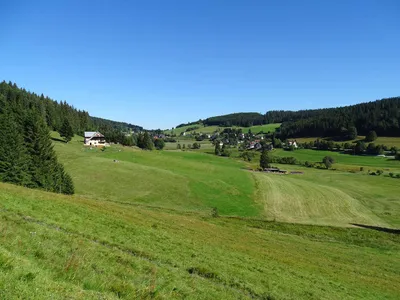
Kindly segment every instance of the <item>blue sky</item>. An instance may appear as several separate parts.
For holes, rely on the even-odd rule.
[[[264,113],[269,110],[279,109],[292,110],[346,105],[400,95],[400,2],[396,0],[370,1],[313,1],[221,0],[99,1],[16,1],[2,2],[2,16],[0,20],[0,80],[12,81],[29,90],[47,95],[56,100],[64,100],[78,108],[86,110],[92,115],[136,124],[149,128],[170,128],[180,123],[232,112],[252,111]]]

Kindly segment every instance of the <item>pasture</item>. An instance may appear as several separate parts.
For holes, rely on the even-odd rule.
[[[251,172],[245,169],[256,164],[194,151],[147,151],[114,145],[104,151],[83,147],[80,137],[76,137],[69,143],[53,142],[59,158],[73,178],[77,195],[67,196],[0,183],[0,298],[59,299],[280,299],[399,299],[400,235],[368,229],[355,228],[351,223],[397,228],[400,226],[399,187],[397,179],[338,171],[310,169],[298,166],[277,165],[284,169],[305,171],[303,175],[279,175]],[[319,151],[310,153],[299,151],[280,153],[311,157]],[[364,157],[365,163],[372,157]]]
[[[371,299],[397,299],[399,295],[400,242],[399,235],[363,229],[308,226],[248,219],[216,218],[197,212],[188,212],[130,205],[80,196],[64,196],[0,183],[0,271],[0,299],[24,298],[35,299],[99,299],[151,299],[337,299],[350,299],[354,298]]]
[[[286,157],[292,156],[299,160],[303,162],[307,161],[312,162],[321,162],[324,156],[330,156],[334,158],[336,163],[335,163],[334,167],[340,169],[359,170],[360,167],[364,167],[366,170],[371,169],[371,171],[375,171],[377,169],[382,169],[387,171],[392,170],[400,170],[400,161],[396,161],[391,158],[363,155],[364,156],[355,155],[343,154],[339,152],[316,150],[306,149],[300,149],[293,151],[286,151],[282,149],[275,149],[271,154],[275,156]]]
[[[372,142],[376,144],[377,145],[385,145],[389,147],[395,147],[400,148],[400,138],[398,137],[379,137],[374,141]],[[304,138],[296,138],[297,141],[301,143],[308,142],[312,142],[316,140],[316,139],[320,139],[322,138],[314,137],[306,137]],[[338,143],[343,143],[347,142],[351,143],[355,143],[358,141],[363,141],[365,138],[365,136],[358,136],[357,139],[345,141],[341,141]],[[327,140],[331,139],[329,138],[323,138],[321,139]]]
[[[253,134],[256,134],[262,131],[263,133],[274,132],[279,126],[280,128],[280,123],[273,123],[275,124],[254,125],[256,126],[246,127],[232,126],[232,127],[210,126],[204,126],[203,124],[199,124],[180,127],[172,130],[166,130],[163,132],[170,134],[175,134],[178,136],[183,132],[184,132],[189,128],[195,127],[199,127],[200,128],[190,131],[190,133],[194,131],[198,133],[211,134],[217,131],[221,131],[225,129],[226,128],[234,128],[236,129],[241,128],[244,134],[248,132],[248,130],[251,130]]]

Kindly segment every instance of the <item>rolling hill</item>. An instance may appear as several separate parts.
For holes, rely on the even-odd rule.
[[[249,172],[241,162],[193,151],[144,151],[133,148],[114,146],[103,151],[83,147],[81,138],[76,137],[68,144],[54,140],[55,150],[76,184],[76,196],[67,196],[0,183],[0,271],[0,298],[12,299],[17,295],[22,298],[123,299],[141,298],[172,299],[348,299],[352,298],[375,299],[379,298],[396,299],[399,295],[398,277],[400,245],[399,235],[365,229],[354,228],[346,222],[362,222],[366,224],[383,226],[397,223],[391,218],[386,218],[378,202],[369,204],[360,193],[364,187],[356,188],[359,181],[368,186],[372,177],[331,171],[313,170],[300,177],[288,177],[286,181],[281,176]],[[382,176],[375,184],[375,193],[385,189],[385,196],[379,200],[382,205],[391,206],[390,211],[400,211],[392,199],[397,190],[396,182]],[[283,223],[278,221],[337,225],[334,227]],[[277,193],[281,200],[276,202],[270,193]],[[332,187],[340,179],[346,183]],[[318,185],[310,184],[318,179]]]
[[[377,132],[379,136],[400,136],[400,97],[395,97],[343,107],[292,111],[268,111],[264,115],[257,113],[238,113],[212,117],[206,119],[179,125],[176,128],[198,124],[206,126],[218,126],[222,127],[241,126],[249,127],[255,125],[274,124],[281,123],[280,129],[277,133],[282,139],[300,137],[343,137],[351,127],[355,127],[359,134],[366,135],[369,131],[373,130]]]

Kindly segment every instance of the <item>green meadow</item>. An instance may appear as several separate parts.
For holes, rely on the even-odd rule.
[[[304,171],[302,175],[275,175],[249,171],[257,162],[245,163],[237,159],[218,157],[198,151],[147,151],[114,145],[104,151],[83,147],[80,136],[67,143],[55,141],[54,146],[60,160],[73,178],[76,191],[75,196],[67,196],[0,183],[0,299],[279,299],[398,299],[400,295],[400,234],[356,227],[353,223],[386,228],[400,228],[399,180],[383,176],[371,176],[359,171],[309,169],[299,166],[277,165],[283,169]],[[400,170],[399,163],[389,160],[341,155],[334,158],[344,167],[365,167]],[[318,161],[325,153],[309,150],[286,151],[276,150],[274,155],[295,156],[303,160]]]
[[[196,127],[198,127],[198,129],[192,130],[199,133],[211,134],[217,131],[221,131],[229,127],[213,126],[205,126],[202,124],[196,124],[194,125],[183,126],[181,127],[169,130],[165,130],[164,132],[170,134],[174,134],[179,135],[184,132],[189,128]],[[256,134],[261,131],[265,133],[270,132],[274,132],[279,126],[280,128],[280,123],[273,123],[275,124],[254,125],[256,126],[246,127],[233,126],[230,128],[234,128],[236,129],[241,128],[243,132],[248,132],[246,131],[250,130],[255,134]]]
[[[395,147],[400,148],[400,138],[396,137],[379,137],[374,141],[372,142],[376,144],[377,145],[385,145],[389,147]],[[316,139],[320,139],[322,138],[314,137],[308,137],[304,138],[298,138],[296,139],[297,141],[302,143],[307,142],[312,142],[316,140]],[[357,138],[353,140],[345,141],[342,143],[346,142],[355,143],[358,141],[363,141],[365,138],[365,136],[358,136]],[[329,138],[328,138],[324,138],[322,139],[329,140]]]

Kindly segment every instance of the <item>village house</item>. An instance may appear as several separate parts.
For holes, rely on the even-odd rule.
[[[254,149],[256,150],[260,150],[262,147],[261,143],[258,141],[254,141],[250,142],[250,143],[247,149],[250,150]]]
[[[291,140],[293,141],[288,141],[288,145],[289,147],[292,146],[295,148],[298,148],[297,141],[295,140]]]
[[[104,135],[103,135],[99,132],[84,132],[84,145],[87,146],[96,146],[94,147],[101,146],[107,146],[108,144],[106,142]]]

